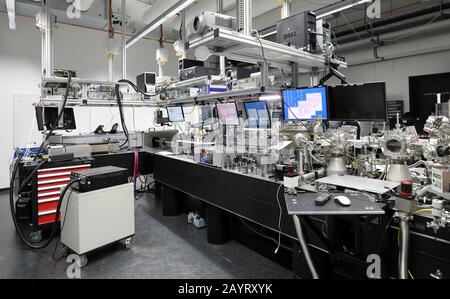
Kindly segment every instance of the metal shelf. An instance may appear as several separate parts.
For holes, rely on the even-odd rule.
[[[220,28],[208,32],[201,36],[189,42],[187,46],[190,49],[194,49],[204,45],[215,55],[225,56],[231,59],[236,59],[246,62],[255,64],[259,62],[263,62],[265,57],[268,63],[273,67],[290,70],[292,63],[297,63],[300,73],[308,73],[315,68],[319,69],[324,69],[326,59],[324,55],[317,54],[313,54],[303,50],[294,48],[251,36],[246,36],[231,30]],[[343,68],[347,68],[348,63],[336,60],[331,61]],[[262,54],[261,43],[264,50],[264,58]]]
[[[71,78],[71,87],[78,86],[79,90],[76,94],[76,98],[69,98],[66,104],[67,107],[81,106],[82,107],[111,107],[118,106],[114,96],[110,96],[116,85],[124,87],[128,87],[128,83],[122,82],[112,82],[96,80],[89,80],[77,78]],[[51,89],[59,87],[65,89],[67,84],[68,78],[51,77],[47,77],[42,79],[41,86],[42,95],[40,101],[40,105],[45,106],[53,106],[60,107],[63,102],[63,95],[52,95],[47,92]],[[122,93],[124,98],[123,103],[123,107],[157,107],[157,103],[154,101],[144,101],[144,97],[140,94],[135,92]],[[97,86],[108,87],[108,91],[96,91]],[[102,94],[100,97],[94,93]],[[93,96],[89,95],[94,92]]]
[[[221,81],[225,81],[227,80],[219,76],[203,76],[201,77],[195,78],[187,80],[174,83],[170,85],[167,89],[168,90],[174,90],[190,88],[197,87],[199,88],[211,84],[211,82]]]
[[[128,84],[127,83],[119,82],[112,82],[97,80],[89,80],[77,78],[76,77],[71,79],[71,84],[88,85],[103,85],[107,86],[108,85],[113,86],[117,85],[124,86],[128,86]],[[68,78],[54,77],[46,77],[41,79],[41,88],[51,88],[51,86],[46,86],[49,84],[67,84],[68,80]]]
[[[110,102],[97,100],[90,100],[86,102],[82,100],[78,99],[68,99],[66,107],[117,107],[117,103],[113,101]],[[123,107],[158,107],[157,103],[153,101],[144,101],[126,102],[123,103]],[[41,101],[42,106],[57,106],[61,105],[61,100],[55,99],[46,99]]]
[[[177,105],[185,105],[201,103],[209,103],[216,102],[220,100],[234,99],[236,101],[245,100],[247,99],[239,99],[239,97],[249,97],[257,95],[281,95],[281,90],[277,88],[261,87],[257,88],[252,88],[227,92],[213,94],[207,95],[202,95],[194,97],[189,97],[172,100],[170,100],[161,104],[162,106]]]

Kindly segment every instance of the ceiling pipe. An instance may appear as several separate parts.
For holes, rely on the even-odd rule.
[[[450,51],[450,45],[439,47],[438,48],[434,47],[430,47],[426,49],[422,49],[409,51],[390,54],[386,54],[382,52],[378,54],[384,58],[381,60],[369,55],[368,54],[368,58],[356,60],[348,62],[348,67],[352,67],[367,64],[379,62],[392,60],[422,55]]]
[[[337,54],[342,55],[343,52],[347,52],[352,51],[355,49],[360,50],[369,49],[374,47],[374,44],[369,37],[367,39],[351,42],[338,46],[337,50]],[[432,23],[426,28],[418,32],[414,35],[415,39],[418,36],[428,35],[431,33],[444,32],[448,32],[450,25],[450,20],[447,20],[436,23]],[[417,31],[417,27],[408,27],[408,29],[404,29],[399,31],[387,33],[380,36],[380,40],[394,40],[404,36],[408,36],[408,35]],[[406,37],[405,39],[401,39],[401,41],[407,41]]]
[[[368,39],[376,41],[382,42],[386,39],[380,37],[387,34],[413,28],[412,32],[419,30],[418,34],[421,33],[420,27],[426,25],[430,26],[429,22],[438,23],[446,19],[442,16],[438,17],[435,15],[430,15],[429,17],[423,18],[407,21],[409,22],[394,23],[370,32],[362,32],[358,34],[358,36],[353,35],[346,37],[339,38],[336,40],[339,45],[345,45],[352,42],[357,41],[361,39]]]
[[[417,17],[423,16],[431,13],[438,12],[442,9],[443,10],[450,9],[450,3],[446,3],[441,6],[440,5],[417,11],[410,13],[403,14],[403,15],[372,23],[371,28],[374,29],[382,27],[397,22],[403,21]],[[355,31],[359,33],[367,30],[367,25],[362,25],[349,30],[338,32],[336,34],[336,38],[338,38],[347,35],[352,35]]]

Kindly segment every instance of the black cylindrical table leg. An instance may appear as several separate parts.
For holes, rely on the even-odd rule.
[[[163,216],[170,217],[178,216],[182,214],[182,203],[181,201],[182,199],[178,191],[174,189],[167,186],[162,186],[161,189],[161,194],[163,205]]]
[[[227,243],[230,239],[231,231],[231,216],[228,212],[211,205],[207,205],[207,240],[209,244],[219,245]]]

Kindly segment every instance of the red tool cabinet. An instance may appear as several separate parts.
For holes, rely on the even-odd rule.
[[[29,197],[31,201],[31,220],[30,222],[33,232],[31,236],[32,240],[37,241],[41,238],[41,232],[51,229],[54,222],[59,198],[62,190],[70,181],[70,176],[73,171],[85,170],[90,169],[93,165],[93,159],[89,158],[82,158],[67,162],[48,162],[42,165],[38,171],[34,174],[29,183],[20,194],[23,197]],[[19,167],[19,174],[17,178],[16,188],[21,185],[24,180],[33,170],[38,163],[23,162]]]

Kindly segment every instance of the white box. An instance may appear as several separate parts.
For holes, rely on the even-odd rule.
[[[432,168],[432,189],[437,192],[441,193],[445,193],[450,191],[450,171],[447,169]]]
[[[299,176],[297,175],[298,176],[289,177],[285,176],[284,179],[284,184],[285,188],[292,189],[297,188],[299,185]]]
[[[126,184],[84,193],[69,190],[65,196],[61,211],[62,218],[61,225],[63,225],[61,235],[61,242],[76,253],[82,255],[93,250],[117,241],[132,237],[135,233],[134,196],[134,188],[133,183]]]

